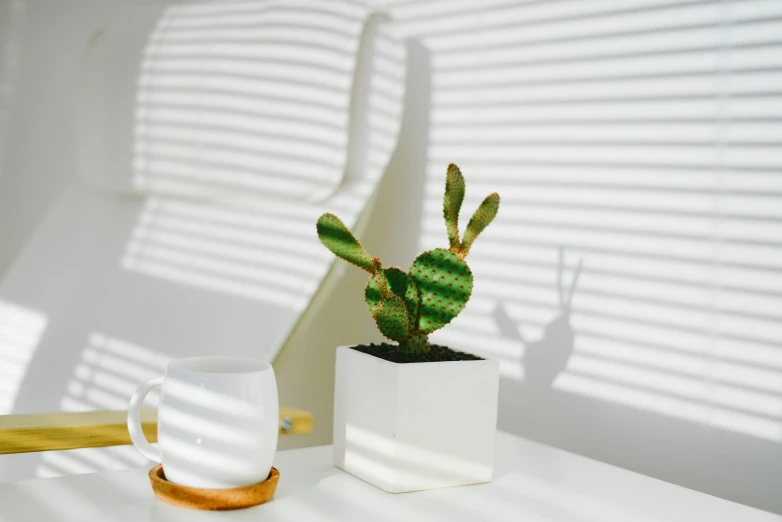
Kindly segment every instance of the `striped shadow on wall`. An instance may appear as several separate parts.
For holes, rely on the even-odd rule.
[[[782,442],[782,66],[782,3],[770,0],[707,2],[653,0],[603,1],[489,1],[480,3],[434,0],[423,2],[389,2],[405,33],[421,38],[432,54],[434,92],[424,230],[420,245],[429,248],[447,243],[440,209],[444,166],[456,161],[469,181],[465,215],[475,208],[481,195],[496,190],[504,197],[499,216],[471,252],[469,262],[476,274],[476,290],[467,311],[439,335],[438,340],[501,359],[506,379],[530,381],[530,352],[545,345],[552,354],[572,346],[551,386],[555,390],[687,420],[773,442]],[[566,290],[582,257],[583,267],[567,322],[559,296],[560,274]],[[560,273],[557,252],[564,251],[564,266]]]

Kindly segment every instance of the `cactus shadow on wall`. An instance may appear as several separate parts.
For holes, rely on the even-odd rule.
[[[540,338],[536,340],[527,339],[514,321],[507,313],[502,303],[498,303],[494,311],[494,319],[503,337],[520,341],[525,347],[522,361],[524,372],[524,382],[527,388],[549,389],[556,378],[566,367],[573,352],[575,333],[571,325],[572,301],[583,265],[583,259],[580,257],[570,285],[566,292],[563,282],[564,261],[565,253],[563,248],[559,246],[556,285],[559,308],[559,312],[552,321],[545,326]]]

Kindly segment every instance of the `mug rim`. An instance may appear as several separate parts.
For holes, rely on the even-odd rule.
[[[250,358],[226,356],[197,356],[172,360],[168,364],[168,368],[179,372],[196,374],[213,375],[246,374],[259,373],[271,370],[272,366],[268,362]]]

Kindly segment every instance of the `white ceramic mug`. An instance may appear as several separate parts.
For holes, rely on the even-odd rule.
[[[165,375],[150,380],[140,386],[131,398],[128,414],[128,427],[132,442],[143,455],[154,461],[162,463],[167,480],[187,486],[199,488],[232,488],[254,484],[266,480],[270,472],[277,444],[279,425],[279,408],[275,374],[270,364],[250,359],[222,357],[196,357],[170,361]],[[158,413],[158,448],[151,445],[144,436],[140,420],[141,405],[148,391],[161,385],[161,395]]]

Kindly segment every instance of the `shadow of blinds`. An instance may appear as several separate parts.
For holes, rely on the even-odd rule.
[[[248,193],[266,198],[324,198],[338,187],[345,168],[349,106],[356,50],[363,25],[363,11],[350,12],[350,5],[337,2],[317,9],[309,2],[262,2],[230,1],[170,6],[164,13],[147,43],[138,81],[134,157],[134,186],[142,191],[165,192],[180,196],[233,197]]]
[[[72,375],[60,404],[62,411],[74,412],[96,410],[126,410],[132,395],[140,383],[164,374],[171,357],[158,351],[97,332],[91,332]],[[118,470],[133,467],[151,467],[154,463],[139,453],[133,445],[107,447],[83,448],[74,450],[42,452],[34,474],[40,478],[56,477],[110,470]],[[155,389],[145,398],[145,408],[158,408],[160,391]]]
[[[362,3],[296,1],[282,2],[237,1],[174,5],[167,9],[150,36],[140,68],[134,134],[134,181],[136,188],[151,192],[127,245],[121,264],[124,269],[191,286],[273,304],[297,312],[304,310],[334,259],[316,240],[314,223],[326,207],[349,221],[355,220],[369,200],[396,144],[401,115],[405,68],[404,48],[390,25],[379,18],[364,28],[371,13]],[[351,97],[365,97],[360,113],[351,122]],[[360,53],[361,35],[366,36],[364,48]],[[357,68],[359,81],[353,86]]]
[[[553,384],[554,389],[678,417],[782,443],[782,100],[782,2],[771,0],[707,2],[672,0],[471,2],[434,0],[385,2],[407,35],[420,38],[432,53],[433,81],[431,144],[421,247],[447,245],[441,207],[445,165],[456,161],[469,180],[464,215],[470,214],[482,195],[495,190],[504,198],[499,216],[471,252],[469,262],[476,274],[475,292],[467,311],[436,336],[437,340],[500,359],[504,377],[524,379],[525,342],[540,340],[560,312],[557,296],[557,251],[565,250],[565,281],[570,280],[579,258],[584,258],[583,271],[573,300],[572,325],[575,336],[572,356]],[[499,324],[497,309],[511,326]]]

